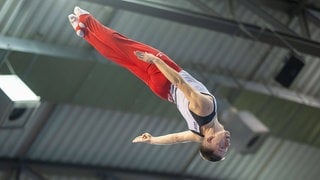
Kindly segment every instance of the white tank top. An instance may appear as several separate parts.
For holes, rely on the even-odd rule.
[[[194,117],[191,113],[189,109],[189,102],[182,91],[175,86],[173,84],[171,87],[171,93],[173,100],[181,114],[183,116],[187,123],[188,128],[192,131],[200,135],[201,135],[200,128],[200,124],[196,121]],[[214,97],[203,84],[190,75],[189,73],[183,70],[179,72],[179,73],[184,80],[190,85],[201,93],[210,95],[213,97],[214,101],[214,111],[217,112],[217,107],[216,102]],[[212,119],[216,118],[216,115],[212,118]]]

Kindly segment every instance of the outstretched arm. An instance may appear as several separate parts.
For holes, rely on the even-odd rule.
[[[148,133],[145,133],[140,136],[137,137],[131,142],[136,143],[146,143],[158,145],[167,145],[179,143],[194,142],[199,142],[201,141],[201,137],[197,135],[190,131],[185,131],[177,133],[176,133],[159,136],[155,137]]]

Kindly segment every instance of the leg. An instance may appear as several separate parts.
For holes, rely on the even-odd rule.
[[[102,55],[106,58],[127,69],[137,76],[139,78],[145,82],[147,81],[147,74],[145,71],[141,71],[137,65],[124,56],[123,52],[119,51],[117,51],[115,47],[118,45],[114,45],[114,41],[111,36],[112,36],[112,31],[111,29],[107,29],[101,28],[101,31],[104,31],[105,41],[100,40],[102,39],[97,38],[95,34],[91,32],[91,30],[86,27],[83,23],[79,23],[78,18],[76,15],[72,14],[68,16],[69,19],[71,24],[75,30],[77,35],[84,38],[90,44]],[[96,24],[95,27],[101,26]],[[108,36],[110,38],[107,40]],[[104,43],[104,42],[108,42],[109,43]],[[103,27],[102,24],[101,27]]]
[[[80,24],[83,23],[87,30],[96,36],[100,41],[105,43],[106,47],[110,44],[114,47],[114,51],[120,54],[127,59],[131,61],[142,69],[146,71],[149,66],[149,64],[141,61],[137,58],[134,52],[136,51],[147,52],[155,55],[159,57],[165,61],[169,66],[178,71],[182,70],[177,64],[173,62],[170,58],[158,50],[152,47],[142,43],[132,40],[112,29],[103,25],[91,15],[88,12],[76,7],[74,11],[77,16],[79,16],[79,20]],[[83,37],[86,39],[86,36]]]
[[[75,30],[79,29],[83,31],[82,33],[84,38],[100,52],[103,56],[120,65],[124,67],[130,71],[146,83],[154,93],[164,99],[167,99],[170,89],[170,83],[157,68],[155,65],[146,63],[142,61],[137,58],[134,52],[139,51],[151,53],[159,57],[171,67],[177,71],[182,69],[168,57],[156,49],[142,43],[132,40],[109,28],[104,26],[91,15],[87,12],[80,9],[76,7],[74,11],[79,21],[73,24],[71,19],[70,21]],[[81,25],[83,27],[76,28]]]

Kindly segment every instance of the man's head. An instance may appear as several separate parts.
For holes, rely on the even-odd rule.
[[[213,162],[223,160],[226,155],[228,148],[230,145],[230,132],[228,131],[223,130],[223,131],[216,132],[215,134],[204,137],[204,139],[201,145],[200,146],[200,155],[205,159]]]

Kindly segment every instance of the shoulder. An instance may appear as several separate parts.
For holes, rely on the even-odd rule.
[[[202,141],[202,137],[195,133],[189,130],[185,131],[179,133],[176,133],[175,137],[174,142],[200,142]]]
[[[189,105],[189,109],[196,114],[200,116],[206,116],[212,113],[214,109],[214,105],[213,101],[214,101],[212,96],[199,93],[198,95],[193,98],[188,101],[190,101]]]
[[[203,137],[198,134],[195,133],[190,130],[184,132],[187,133],[185,135],[185,139],[186,137],[189,141],[196,142],[201,142]]]
[[[176,84],[178,89],[180,89],[183,93],[186,98],[189,102],[189,109],[196,114],[200,116],[205,116],[211,114],[214,108],[213,101],[213,97],[208,91],[206,87],[200,82],[188,74],[184,75],[183,76],[183,77],[180,75],[180,80],[178,84]],[[200,92],[204,92],[208,94],[205,94]],[[184,76],[186,80],[183,78]]]

